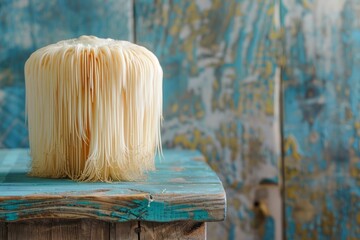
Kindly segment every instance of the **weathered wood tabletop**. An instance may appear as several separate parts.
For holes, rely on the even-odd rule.
[[[27,173],[30,161],[27,149],[14,149],[12,150],[0,150],[0,221],[8,223],[36,219],[92,219],[92,221],[119,222],[132,222],[137,221],[146,224],[157,222],[168,223],[181,221],[194,222],[222,221],[225,217],[226,209],[226,196],[221,181],[205,162],[201,154],[195,151],[173,150],[164,150],[164,158],[156,157],[156,170],[148,173],[145,180],[138,182],[89,183],[77,182],[65,179],[52,179],[29,177]]]

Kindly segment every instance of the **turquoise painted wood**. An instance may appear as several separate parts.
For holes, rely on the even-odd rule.
[[[166,147],[181,147],[185,149],[198,149],[205,155],[209,164],[219,175],[223,182],[229,197],[229,214],[226,221],[208,228],[210,239],[257,239],[263,237],[259,226],[255,227],[254,220],[253,205],[256,188],[262,181],[268,181],[274,184],[279,184],[280,135],[279,122],[279,106],[278,97],[280,79],[277,75],[278,35],[274,19],[276,11],[275,1],[234,0],[228,1],[216,0],[202,1],[186,0],[162,1],[135,0],[136,38],[138,43],[146,46],[156,54],[164,70],[164,119],[162,139]],[[279,205],[272,231],[267,230],[266,234],[281,237],[281,198],[271,199]]]
[[[168,222],[180,220],[211,221],[220,221],[225,218],[226,208],[226,195],[221,182],[217,176],[205,162],[201,154],[196,151],[165,150],[163,158],[156,157],[156,171],[149,172],[144,180],[139,182],[88,183],[84,182],[76,182],[65,179],[52,179],[29,177],[27,173],[30,160],[27,149],[15,149],[11,150],[0,150],[0,221],[13,221],[36,218],[79,218],[86,217],[100,219],[106,221],[116,221],[121,222],[135,220],[162,222]]]
[[[360,30],[359,17],[360,1],[344,0],[336,0],[324,1],[319,0],[301,1],[289,1],[283,0],[281,6],[281,16],[284,33],[284,52],[285,56],[283,76],[284,94],[284,137],[283,142],[285,153],[284,163],[286,224],[284,228],[287,239],[360,239],[360,111]]]
[[[0,148],[11,148],[28,147],[28,132],[25,123],[25,111],[24,68],[24,64],[26,60],[35,50],[44,46],[61,40],[78,37],[82,35],[95,35],[99,37],[111,38],[127,40],[133,40],[133,20],[132,1],[124,0],[79,0],[75,1],[55,0],[33,0],[29,1],[25,0],[0,0],[0,7],[0,126]]]

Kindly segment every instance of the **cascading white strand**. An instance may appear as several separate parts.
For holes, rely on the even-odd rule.
[[[155,55],[145,48],[129,42],[98,38],[93,36],[81,36],[80,38],[62,41],[42,48],[34,52],[27,61],[25,65],[26,103],[29,133],[30,153],[32,160],[30,175],[41,177],[59,178],[68,177],[75,180],[84,181],[96,181],[139,180],[144,176],[144,172],[154,169],[154,159],[156,152],[161,153],[161,143],[160,128],[162,117],[162,70],[158,60]]]

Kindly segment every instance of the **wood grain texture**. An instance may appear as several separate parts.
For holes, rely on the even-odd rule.
[[[7,223],[3,222],[0,222],[0,239],[3,240],[7,239]]]
[[[18,223],[12,224],[8,223],[8,239],[14,240],[31,239],[36,240],[34,239],[43,240],[51,239],[51,223],[47,223],[47,221],[41,221],[39,222],[28,222]],[[78,232],[72,231],[72,236],[77,236]],[[65,239],[68,240],[70,236],[65,236]]]
[[[285,230],[287,239],[360,239],[360,151],[359,147],[360,137],[360,97],[360,63],[359,59],[360,45],[360,29],[359,18],[360,2],[351,0],[339,1],[323,1],[319,0],[305,1],[284,1],[281,6],[282,20],[285,35],[284,50],[285,55],[283,76],[284,88],[284,139],[283,143],[285,152],[285,179],[286,223]]]
[[[138,240],[139,238],[140,231],[139,230],[139,226],[140,222],[138,221],[128,221],[130,222],[114,223],[110,223],[110,240],[134,240]]]
[[[8,226],[1,236],[0,240],[21,240],[25,239],[30,240],[55,240],[59,239],[64,240],[117,240],[160,239],[164,240],[169,239],[182,239],[195,240],[206,239],[206,223],[202,222],[186,221],[181,221],[166,223],[146,222],[134,221],[119,223],[112,223],[91,219],[38,219],[36,220],[30,220],[8,223]]]
[[[278,41],[280,35],[277,31],[273,17],[276,12],[275,1],[233,0],[229,1],[213,0],[206,1],[180,0],[171,1],[167,0],[154,1],[148,0],[135,0],[136,38],[138,43],[146,46],[156,54],[164,70],[164,119],[162,139],[167,147],[180,147],[186,149],[199,149],[205,156],[210,166],[220,175],[229,197],[229,213],[227,221],[211,228],[209,238],[247,239],[260,238],[258,230],[253,227],[252,201],[256,186],[265,178],[278,184],[280,147],[279,124],[279,71],[277,67]],[[281,224],[281,220],[277,219],[277,224]]]
[[[69,219],[45,219],[41,220],[35,220],[21,221],[13,223],[8,223],[8,240],[21,240],[23,239],[34,240],[38,239],[43,240],[54,240],[58,239],[67,240],[79,239],[100,240],[108,240],[110,236],[109,233],[109,223],[103,222],[98,220],[88,219],[79,219],[75,220]]]
[[[28,149],[15,149],[11,150],[0,150],[0,220],[13,221],[36,218],[94,218],[106,221],[117,221],[121,222],[133,220],[140,220],[166,222],[179,220],[220,221],[225,218],[226,206],[226,196],[221,181],[205,162],[201,161],[202,155],[196,151],[164,150],[164,159],[156,158],[156,165],[157,170],[149,173],[144,181],[137,182],[89,183],[79,182],[63,179],[50,179],[29,177],[26,175],[29,164]]]
[[[141,227],[140,238],[142,240],[155,240],[159,239],[168,240],[178,239],[195,240],[202,240],[206,239],[206,223],[202,222],[179,221],[179,222],[164,223],[146,222],[140,222]]]

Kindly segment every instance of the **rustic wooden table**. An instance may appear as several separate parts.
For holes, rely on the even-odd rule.
[[[90,183],[76,182],[65,179],[51,179],[37,178],[26,176],[30,160],[27,149],[0,150],[0,239],[147,239],[206,239],[206,222],[213,221],[221,221],[225,218],[226,208],[226,196],[221,181],[205,162],[201,154],[195,151],[165,150],[163,159],[156,158],[156,171],[149,173],[146,180],[139,182]]]

